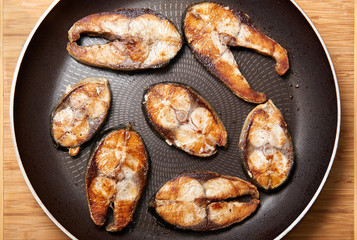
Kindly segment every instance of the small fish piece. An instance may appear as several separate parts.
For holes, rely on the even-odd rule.
[[[259,193],[257,189],[254,185],[239,178],[235,177],[221,175],[213,172],[203,172],[197,171],[182,174],[164,184],[151,200],[149,204],[149,211],[158,219],[176,228],[197,231],[211,231],[227,227],[235,223],[240,222],[246,218],[254,212],[258,206],[259,202]],[[238,198],[249,194],[251,200],[243,202]]]
[[[210,2],[205,2],[194,4],[187,8],[184,23],[184,34],[191,49],[196,58],[214,75],[218,78],[236,95],[240,98],[248,102],[257,103],[262,103],[266,101],[266,95],[263,93],[255,92],[250,86],[239,70],[237,63],[229,47],[244,47],[253,49],[262,54],[273,57],[276,62],[276,72],[280,75],[285,74],[289,67],[289,62],[286,50],[273,40],[260,31],[250,20],[248,16],[242,12],[224,5]]]
[[[113,11],[94,14],[90,15],[79,20],[72,26],[68,33],[69,42],[66,49],[73,58],[82,63],[93,66],[108,68],[116,70],[130,70],[154,68],[158,68],[167,65],[172,58],[174,58],[182,46],[183,42],[182,38],[176,27],[164,16],[159,13],[149,9],[129,9],[124,8]],[[81,46],[77,44],[81,34],[87,34],[90,36],[98,36],[110,41],[105,44],[86,46]]]
[[[274,104],[272,100],[268,100],[266,104],[261,104],[254,108],[248,115],[244,123],[240,138],[239,144],[242,154],[244,167],[248,174],[254,181],[257,185],[266,190],[274,189],[282,185],[288,178],[294,162],[292,140],[289,133],[288,134],[287,126],[279,110]]]
[[[94,223],[98,226],[104,225],[109,206],[113,208],[113,221],[106,226],[106,230],[112,232],[119,231],[126,227],[131,222],[146,182],[148,171],[148,155],[144,144],[140,136],[129,126],[107,131],[95,147],[89,159],[88,167],[86,177],[86,194],[91,217]]]
[[[174,83],[161,83],[149,87],[144,93],[143,110],[146,116],[148,122],[157,133],[166,140],[169,145],[173,145],[189,154],[201,157],[209,157],[217,152],[216,146],[226,146],[227,140],[227,133],[223,124],[211,106],[194,90],[190,86]]]
[[[68,148],[71,156],[77,155],[81,145],[90,140],[102,125],[108,114],[111,102],[111,95],[109,81],[104,78],[85,78],[67,90],[51,113],[51,120],[50,127],[51,135],[56,145],[61,147]]]

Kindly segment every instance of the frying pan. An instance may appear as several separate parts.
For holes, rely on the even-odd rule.
[[[185,8],[194,1],[138,0],[131,1],[113,0],[98,1],[94,0],[61,0],[53,3],[40,20],[28,39],[20,56],[13,82],[11,100],[11,123],[13,139],[20,168],[32,193],[47,215],[71,238],[86,239],[116,239],[120,237],[127,239],[262,239],[281,238],[298,223],[314,202],[326,180],[336,153],[340,127],[340,103],[338,85],[332,63],[323,41],[309,19],[294,1],[262,0],[222,0],[221,3],[243,10],[262,31],[282,45],[288,51],[291,68],[282,78],[275,73],[273,60],[248,49],[231,48],[243,74],[254,90],[266,93],[281,111],[288,125],[288,129],[292,137],[295,151],[295,166],[288,182],[281,188],[272,192],[260,191],[261,202],[257,212],[244,221],[222,230],[207,233],[173,230],[159,224],[147,211],[147,204],[152,195],[167,181],[180,173],[194,170],[211,171],[248,179],[242,168],[238,140],[245,117],[256,106],[237,98],[218,80],[206,71],[196,60],[186,44],[170,64],[166,68],[135,72],[122,72],[90,67],[76,62],[66,53],[67,32],[75,21],[90,14],[125,7],[150,8],[164,14],[180,29]],[[122,124],[133,123],[145,142],[151,159],[148,182],[131,224],[119,233],[108,233],[102,228],[96,227],[90,218],[84,188],[87,159],[94,140],[83,147],[78,157],[70,157],[67,152],[55,148],[50,137],[49,118],[51,111],[64,92],[67,85],[71,85],[86,77],[104,77],[109,79],[113,96],[113,102],[108,119],[100,131]],[[169,146],[155,135],[147,124],[141,109],[142,93],[147,86],[163,81],[172,81],[189,85],[197,90],[214,108],[225,125],[229,135],[227,147],[218,150],[217,154],[207,159],[201,159]],[[101,39],[84,37],[83,44],[98,43]]]

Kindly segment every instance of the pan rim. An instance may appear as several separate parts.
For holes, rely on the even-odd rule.
[[[290,0],[305,18],[308,22],[318,38],[323,48],[331,68],[336,90],[337,110],[337,118],[336,135],[333,149],[329,163],[328,167],[322,180],[319,186],[314,195],[303,211],[300,214],[286,229],[275,238],[277,240],[282,238],[292,229],[296,226],[309,210],[316,200],[326,182],[333,164],[337,151],[340,133],[341,115],[341,107],[339,87],[337,77],[331,57],[325,44],[321,36],[311,20],[299,5],[294,0]]]
[[[14,73],[11,89],[10,102],[10,120],[12,141],[14,146],[16,156],[19,167],[23,176],[28,187],[35,199],[42,209],[46,214],[53,222],[59,228],[69,237],[72,239],[78,239],[73,235],[63,226],[57,220],[50,212],[45,205],[44,205],[34,189],[29,179],[22,163],[22,162],[17,145],[14,122],[14,99],[16,86],[19,72],[22,61],[29,45],[34,35],[39,27],[43,21],[52,10],[56,6],[60,0],[54,0],[51,4],[41,16],[32,30],[25,42],[19,56]]]
[[[19,71],[24,57],[28,47],[34,35],[43,21],[52,10],[61,0],[54,0],[51,4],[41,16],[32,30],[25,42],[20,53],[15,69],[12,81],[10,99],[10,120],[11,136],[17,160],[20,170],[29,189],[35,199],[42,209],[58,228],[62,230],[66,235],[72,239],[78,239],[73,235],[60,223],[57,220],[50,212],[42,202],[33,187],[24,168],[17,145],[14,122],[14,101],[15,91],[17,83]],[[334,81],[334,84],[336,92],[337,114],[337,121],[335,141],[333,149],[328,166],[319,186],[312,198],[297,218],[282,232],[274,239],[280,240],[297,225],[309,210],[316,200],[326,182],[333,164],[337,151],[340,133],[341,117],[341,102],[338,82],[337,77],[331,57],[325,44],[321,36],[311,20],[299,5],[293,0],[290,1],[304,17],[311,27],[318,38],[321,45],[322,46],[328,60]]]

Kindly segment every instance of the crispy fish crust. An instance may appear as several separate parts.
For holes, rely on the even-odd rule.
[[[72,26],[68,33],[69,42],[67,45],[67,50],[71,56],[78,61],[91,66],[102,67],[118,70],[129,70],[153,68],[158,68],[168,64],[171,59],[175,56],[181,48],[183,43],[182,37],[174,25],[164,16],[150,9],[120,9],[113,11],[94,14],[90,15],[79,20]],[[91,36],[99,36],[110,40],[107,44],[87,46],[79,46],[76,41],[80,39],[80,34],[87,34]]]
[[[259,193],[256,187],[250,183],[236,177],[226,176],[211,172],[197,172],[183,173],[174,179],[167,182],[154,196],[149,204],[149,208],[153,214],[166,223],[177,228],[188,230],[201,231],[209,231],[224,228],[243,220],[253,213],[256,209],[259,203]],[[251,199],[247,202],[240,202],[237,198],[245,195],[250,195]]]
[[[276,61],[276,72],[280,75],[285,74],[289,67],[289,63],[287,53],[280,45],[260,31],[257,27],[253,25],[247,15],[242,12],[220,4],[208,2],[194,4],[187,8],[184,23],[184,33],[188,43],[194,55],[211,73],[224,82],[227,87],[236,95],[247,102],[258,103],[266,102],[266,97],[264,93],[260,93],[253,91],[240,71],[232,53],[229,49],[229,46],[239,46],[253,49],[259,53],[273,57]]]
[[[66,92],[61,99],[52,112],[50,127],[51,135],[56,145],[68,148],[71,155],[75,156],[78,152],[81,145],[90,140],[100,127],[106,118],[110,107],[111,99],[111,94],[108,80],[103,78],[85,78],[79,82]]]
[[[99,141],[90,157],[86,177],[86,189],[87,199],[91,217],[96,225],[101,226],[105,223],[108,207],[112,207],[114,215],[113,221],[106,226],[106,230],[111,232],[123,230],[132,220],[135,210],[145,185],[148,172],[148,156],[143,142],[140,136],[130,127],[125,127],[110,131]]]
[[[209,157],[217,152],[216,146],[225,146],[227,142],[227,133],[223,124],[211,106],[194,90],[189,86],[173,83],[162,83],[151,86],[144,92],[143,103],[143,110],[149,123],[158,134],[164,138],[169,145],[173,145],[189,154],[201,157]]]
[[[259,105],[249,113],[245,121],[241,134],[239,143],[242,153],[244,166],[248,174],[255,182],[259,186],[267,190],[275,189],[281,185],[287,180],[292,168],[294,160],[293,157],[293,149],[292,140],[289,133],[288,134],[287,126],[280,112],[273,103],[271,99],[267,103]]]

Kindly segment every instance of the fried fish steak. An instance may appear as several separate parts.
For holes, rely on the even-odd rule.
[[[244,47],[253,49],[262,54],[273,57],[276,62],[276,72],[280,75],[285,74],[289,67],[289,62],[286,50],[273,40],[260,31],[250,20],[248,16],[242,12],[224,5],[210,2],[205,2],[194,4],[187,8],[184,20],[184,34],[191,49],[196,58],[214,75],[218,78],[236,95],[240,98],[248,102],[257,103],[262,103],[266,101],[266,95],[263,93],[255,92],[250,86],[239,70],[237,63],[229,47]]]
[[[77,155],[81,145],[90,140],[100,127],[106,118],[107,117],[111,102],[111,94],[108,80],[104,78],[85,78],[69,89],[68,89],[54,109],[51,114],[50,130],[52,138],[57,146],[68,148],[71,156]]]
[[[253,213],[259,205],[259,193],[256,187],[250,183],[236,177],[226,176],[211,172],[196,172],[183,173],[174,179],[167,182],[154,196],[149,204],[149,209],[158,219],[170,225],[180,229],[199,231],[209,231],[224,228],[243,220]],[[249,195],[251,200],[244,202],[239,200],[239,196]]]
[[[178,148],[192,155],[203,157],[209,157],[217,152],[216,146],[226,146],[227,140],[227,133],[223,124],[211,106],[194,90],[190,86],[174,83],[162,83],[151,86],[144,92],[143,103],[143,110],[146,116],[148,122],[157,133],[166,140],[169,145],[173,145]]]
[[[271,99],[267,103],[259,105],[249,113],[245,121],[241,134],[239,144],[242,154],[243,160],[243,164],[249,176],[253,179],[256,184],[266,190],[275,189],[284,183],[288,178],[294,162],[292,140],[287,129],[287,125],[282,117],[281,113],[273,103]]]
[[[67,45],[67,51],[73,58],[82,63],[93,66],[108,68],[116,70],[131,70],[163,67],[173,58],[174,58],[182,46],[183,42],[182,38],[176,27],[164,16],[159,13],[149,9],[119,9],[114,11],[94,14],[90,15],[79,20],[72,26],[68,33],[69,42]],[[105,44],[86,46],[80,46],[77,42],[80,38],[82,33],[91,36],[98,36],[106,39],[110,41]]]
[[[109,207],[113,207],[113,221],[106,226],[106,230],[112,232],[119,231],[126,227],[131,222],[146,182],[148,171],[148,157],[145,146],[140,136],[130,127],[125,127],[110,131],[99,141],[89,160],[86,178],[86,194],[91,217],[94,222],[97,226],[101,226],[105,224],[107,212]]]

